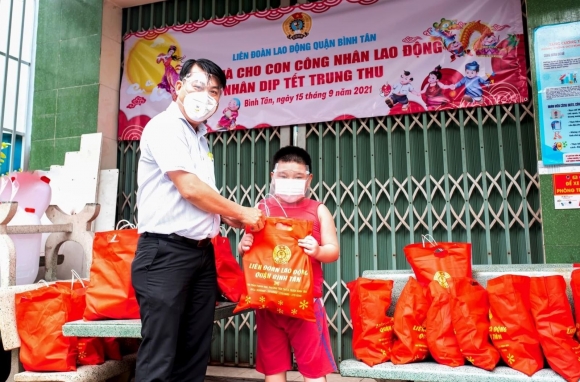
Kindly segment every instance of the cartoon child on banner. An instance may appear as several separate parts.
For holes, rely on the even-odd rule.
[[[413,85],[410,83],[414,80],[409,71],[405,71],[401,74],[399,83],[394,86],[390,94],[385,100],[385,102],[389,108],[393,108],[397,104],[402,104],[402,110],[405,111],[409,108],[409,103],[408,94],[411,93],[416,95],[420,97],[421,93],[414,89]],[[388,89],[387,85],[383,86],[382,95],[385,96],[384,90]]]
[[[446,97],[443,93],[443,89],[451,89],[451,85],[446,85],[440,82],[442,75],[441,70],[441,66],[437,66],[434,70],[429,73],[427,83],[421,92],[421,94],[424,94],[426,99],[426,104],[429,110],[433,110],[440,106],[450,102],[449,98]]]
[[[490,30],[483,35],[476,43],[477,47],[476,51],[476,55],[481,56],[497,56],[500,54],[500,50],[498,46],[500,40],[498,35]]]
[[[478,75],[480,68],[478,62],[474,61],[465,65],[465,76],[457,83],[451,85],[451,89],[454,90],[459,87],[465,86],[465,94],[463,100],[468,103],[475,102],[480,103],[483,99],[483,90],[482,86],[489,86],[491,83],[490,78],[484,79]],[[491,77],[495,74],[492,73],[490,77]]]
[[[241,101],[237,98],[232,98],[229,102],[227,107],[223,109],[223,114],[224,114],[221,118],[218,123],[220,127],[229,129],[230,130],[234,130],[236,127],[236,120],[239,114],[239,110],[241,106]]]
[[[433,27],[428,28],[426,34],[436,39],[439,39],[445,48],[451,55],[451,62],[455,61],[456,58],[461,57],[467,54],[470,54],[470,50],[465,48],[457,39],[457,35],[451,31],[461,29],[461,26],[454,20],[448,20],[443,18],[438,22],[433,23]]]
[[[174,88],[175,84],[179,79],[179,72],[181,69],[181,63],[186,56],[180,57],[175,54],[177,47],[171,44],[166,54],[161,52],[157,57],[156,63],[158,64],[162,62],[165,67],[165,71],[161,81],[157,87],[166,91],[172,96],[172,100],[176,102],[177,96]],[[175,68],[171,65],[173,61],[180,62]]]
[[[466,54],[470,56],[471,52],[468,48],[467,51],[460,42],[456,41],[455,36],[452,36],[455,38],[448,43],[445,42],[444,45],[448,52],[451,53],[451,62],[456,61],[454,60],[458,57],[462,57],[466,55]]]

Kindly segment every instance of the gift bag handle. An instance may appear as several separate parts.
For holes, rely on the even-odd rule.
[[[275,196],[269,193],[265,195],[268,196],[269,196],[276,201],[276,202],[283,212],[286,218],[288,218],[288,216],[285,210],[282,206],[280,202],[275,198]],[[270,211],[268,206],[267,205],[266,199],[262,199],[256,206],[257,207],[261,204],[263,204],[266,210],[266,213],[267,217],[270,217]]]
[[[436,241],[434,239],[432,235],[428,234],[424,235],[421,235],[423,248],[424,246],[425,248],[425,243],[426,241],[431,244],[431,245],[436,246],[438,245]]]
[[[427,242],[432,245],[435,249],[434,251],[434,255],[438,257],[442,257],[445,255],[446,251],[442,248],[440,248],[438,244],[435,240],[432,235],[428,234],[420,236],[422,237],[422,244],[424,249],[425,247],[425,242]]]
[[[129,220],[121,219],[123,220],[119,220],[116,226],[116,230],[122,230],[127,228],[131,229],[135,229],[136,227],[136,225],[128,221]],[[122,226],[121,223],[124,223]]]
[[[72,276],[71,279],[71,290],[73,290],[75,280],[75,276],[81,284],[83,288],[87,288],[86,287],[82,279],[78,273],[73,269],[71,271]]]

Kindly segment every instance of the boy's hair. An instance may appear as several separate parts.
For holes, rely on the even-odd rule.
[[[479,72],[480,68],[480,67],[477,61],[472,61],[474,62],[468,63],[465,66],[465,70],[474,70],[475,72]]]
[[[299,147],[295,146],[287,146],[282,148],[275,153],[273,157],[273,166],[275,169],[277,162],[292,162],[305,165],[308,167],[308,171],[312,172],[311,158],[307,151]]]

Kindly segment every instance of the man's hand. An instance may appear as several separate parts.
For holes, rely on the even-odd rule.
[[[238,252],[242,255],[250,249],[253,243],[254,238],[253,234],[249,233],[246,233],[242,238],[239,244],[238,248]]]
[[[239,229],[244,227],[244,224],[240,221],[233,218],[227,217],[222,215],[221,218],[222,222],[233,228],[235,228]]]
[[[240,218],[240,222],[249,227],[251,231],[255,232],[263,229],[265,221],[265,217],[260,209],[248,207],[243,207],[242,215],[241,213]]]

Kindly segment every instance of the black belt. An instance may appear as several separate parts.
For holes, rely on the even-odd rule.
[[[146,237],[150,237],[162,239],[172,241],[184,243],[191,246],[198,247],[202,248],[208,246],[212,240],[210,238],[206,238],[201,240],[197,240],[191,239],[175,234],[160,234],[154,233],[146,232],[141,236]]]

